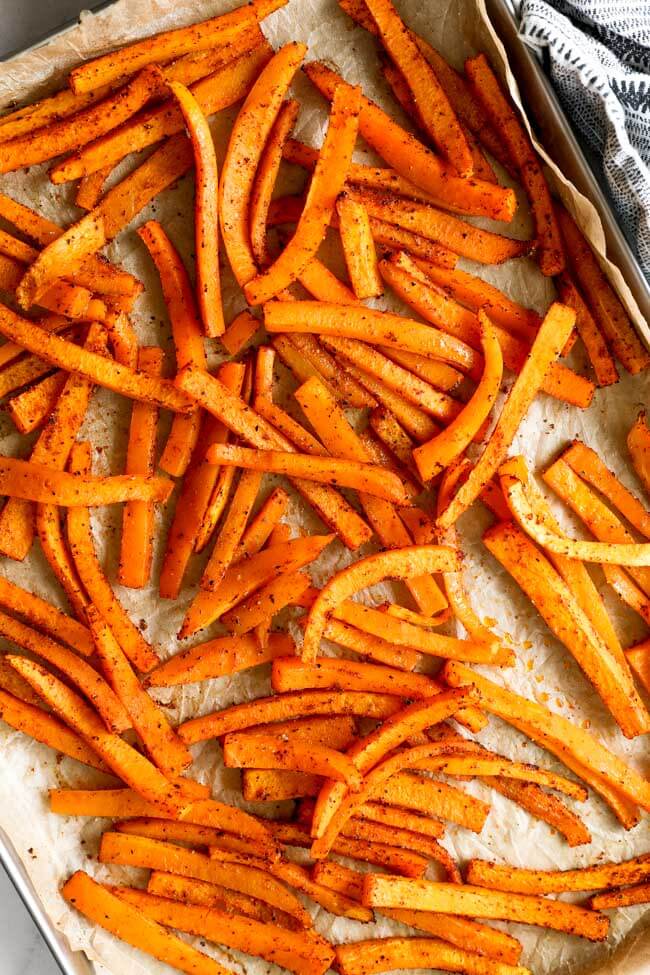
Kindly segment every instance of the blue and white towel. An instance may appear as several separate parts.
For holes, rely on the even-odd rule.
[[[650,0],[522,0],[520,33],[529,45],[548,51],[552,82],[570,119],[591,150],[602,163],[602,173],[624,230],[635,249],[644,272],[650,281]]]

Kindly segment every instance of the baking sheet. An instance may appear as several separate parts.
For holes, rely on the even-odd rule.
[[[57,894],[58,885],[76,868],[85,867],[99,879],[138,879],[142,872],[101,866],[94,861],[99,834],[109,823],[51,817],[45,805],[48,787],[90,787],[110,781],[66,759],[56,760],[48,750],[3,726],[0,736],[0,825],[10,834],[50,915],[72,944],[116,974],[162,972],[164,967],[86,924]],[[479,542],[487,517],[477,509],[460,523],[468,555],[468,583],[479,614],[497,619],[499,629],[511,637],[519,653],[515,669],[486,673],[523,694],[588,725],[607,745],[643,770],[647,765],[643,742],[629,743],[620,735],[576,666]],[[476,782],[461,786],[491,802],[492,810],[481,837],[450,825],[445,843],[460,860],[479,855],[537,868],[580,866],[601,858],[622,859],[650,849],[648,822],[626,834],[597,798],[578,808],[592,830],[593,844],[573,851],[545,825]],[[0,105],[39,95],[60,84],[66,70],[80,60],[140,36],[223,12],[233,4],[210,0],[175,5],[169,0],[121,0],[105,13],[84,16],[79,27],[0,68]],[[631,488],[639,490],[626,467],[625,436],[640,406],[648,401],[650,378],[625,378],[616,387],[597,392],[592,408],[584,414],[542,395],[534,404],[513,445],[536,467],[544,464],[573,436],[587,440]],[[374,41],[340,12],[334,0],[294,0],[266,21],[263,30],[275,47],[292,38],[309,43],[309,58],[324,58],[334,63],[348,80],[362,82],[365,92],[397,113],[380,78]],[[483,0],[432,0],[426,5],[404,0],[398,6],[410,25],[443,51],[457,65],[477,49],[487,50],[516,95],[498,43],[485,25]],[[645,909],[637,906],[614,914],[609,945],[600,947],[534,928],[511,926],[526,947],[522,962],[538,973],[596,970],[611,947],[646,927]],[[155,693],[174,722],[269,692],[268,670],[260,668],[237,676]],[[109,247],[108,254],[145,281],[147,289],[133,316],[141,342],[169,345],[169,331],[155,274],[133,227]],[[83,432],[94,443],[96,471],[122,469],[130,405],[104,390],[97,391]],[[116,586],[119,597],[164,657],[176,651],[175,633],[193,590],[188,586],[177,603],[159,602],[154,588],[134,593]],[[50,185],[43,166],[1,178],[0,188],[59,221],[76,217],[69,188]],[[552,296],[552,286],[526,258],[496,269],[463,264],[504,289],[514,298],[543,312]],[[192,253],[191,178],[184,178],[178,187],[161,195],[133,226],[157,216],[189,262]],[[216,744],[195,745],[194,774],[212,785],[215,796],[239,802],[239,773],[223,769]],[[551,757],[495,719],[479,739],[507,755],[561,769]],[[1,570],[15,581],[61,603],[61,596],[37,546],[23,565],[5,559]],[[319,146],[326,121],[325,105],[304,78],[297,78],[295,89],[302,106],[297,135]],[[384,921],[369,926],[332,918],[319,911],[315,925],[336,942],[407,930]],[[120,511],[106,509],[94,515],[97,543],[111,578],[115,577]],[[650,937],[640,933],[604,971],[617,975],[639,975],[650,962]],[[597,249],[605,243],[595,210],[556,174],[557,189],[579,218]],[[235,952],[209,948],[209,952],[233,970],[260,973],[274,967]],[[317,585],[350,558],[337,542],[322,557],[314,574]],[[607,603],[627,644],[642,635],[641,629],[607,592]],[[2,452],[26,455],[25,440],[16,435],[7,416],[1,415]],[[288,519],[297,528],[313,531],[317,523],[299,500],[294,500]],[[228,318],[243,305],[241,296],[226,273],[224,290]],[[217,149],[222,153],[232,110],[213,120]],[[617,271],[609,270],[637,322],[641,318]],[[507,232],[521,237],[531,234],[527,218],[519,216]],[[189,582],[196,584],[202,565],[194,565]],[[129,160],[119,168],[118,178],[134,164]],[[157,550],[154,579],[163,553]],[[576,526],[561,512],[566,527]],[[373,158],[360,149],[358,159]]]

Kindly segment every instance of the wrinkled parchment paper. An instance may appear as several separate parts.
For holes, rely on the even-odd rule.
[[[48,750],[4,726],[0,732],[0,824],[12,838],[51,917],[72,944],[114,975],[156,973],[168,969],[87,924],[59,898],[58,886],[75,868],[86,867],[99,879],[140,881],[143,871],[101,867],[94,859],[100,834],[108,822],[51,817],[46,804],[47,788],[107,786],[112,781],[67,759],[57,760]],[[479,614],[493,618],[517,648],[517,665],[509,671],[484,672],[522,694],[589,726],[609,747],[643,770],[647,765],[644,742],[626,742],[566,650],[551,635],[530,604],[480,544],[480,533],[490,520],[478,507],[460,523],[468,558],[467,581]],[[650,849],[648,820],[627,834],[594,796],[578,809],[594,835],[592,845],[572,850],[549,827],[476,782],[461,787],[491,802],[491,813],[480,837],[450,824],[445,842],[456,857],[483,856],[537,868],[582,866],[601,858],[621,860]],[[195,0],[183,4],[165,0],[120,0],[105,13],[83,16],[80,26],[35,51],[0,66],[0,106],[41,95],[59,87],[67,69],[79,61],[146,34],[211,16],[232,6],[225,0]],[[583,413],[543,395],[537,398],[512,447],[524,453],[535,468],[547,462],[574,436],[593,446],[631,489],[638,490],[625,454],[625,436],[640,406],[648,402],[650,379],[625,377],[616,387],[597,392],[592,409]],[[340,12],[335,0],[294,0],[264,23],[264,32],[275,47],[292,38],[309,43],[309,58],[325,58],[336,64],[348,80],[362,82],[366,92],[400,115],[381,80],[374,41]],[[650,970],[650,934],[644,934],[645,907],[615,912],[607,947],[517,924],[511,927],[526,946],[522,962],[538,974],[599,971],[600,975],[639,975]],[[465,57],[479,49],[487,50],[517,99],[516,86],[506,66],[501,47],[487,25],[482,0],[401,0],[399,7],[408,22],[460,67]],[[267,668],[258,668],[240,675],[155,693],[174,722],[270,692]],[[133,226],[109,247],[108,255],[142,278],[147,288],[133,315],[141,342],[169,345],[169,329],[156,276]],[[155,588],[135,592],[115,587],[126,608],[164,657],[177,651],[176,632],[203,565],[192,566],[190,583],[176,604],[158,600]],[[104,390],[97,390],[83,433],[94,445],[96,471],[122,470],[130,405]],[[2,178],[0,188],[62,222],[76,217],[69,188],[50,185],[44,166]],[[552,299],[552,287],[525,258],[502,267],[466,266],[541,313]],[[187,177],[138,217],[135,226],[156,215],[190,263],[192,250],[191,177]],[[223,768],[218,747],[210,742],[195,747],[194,775],[211,784],[215,797],[240,802],[238,772]],[[479,739],[504,754],[562,770],[555,759],[494,718]],[[1,570],[17,582],[63,605],[62,597],[36,544],[24,565],[5,560]],[[294,86],[302,105],[297,136],[319,146],[326,119],[325,104],[301,76]],[[335,942],[407,931],[384,920],[370,926],[333,918],[318,910],[315,925]],[[105,509],[93,515],[97,544],[109,574],[114,581],[121,512]],[[594,209],[554,170],[557,190],[575,213],[597,249],[602,250],[604,238]],[[639,624],[604,587],[604,597],[627,645],[643,633]],[[262,973],[274,967],[232,951],[205,948],[236,972]],[[322,557],[313,575],[317,584],[350,559],[337,542]],[[7,416],[1,415],[2,452],[28,454]],[[294,527],[314,531],[315,520],[295,498],[287,518]],[[222,155],[232,110],[213,120],[216,144]],[[242,300],[225,272],[227,316],[240,309]],[[607,270],[638,322],[638,311],[616,268]],[[529,237],[531,228],[526,217],[518,216],[506,233]],[[258,810],[288,814],[291,804],[270,808],[258,803]],[[579,533],[579,527],[561,510],[562,524]],[[134,165],[131,159],[118,168],[119,177]],[[153,576],[156,580],[162,551],[158,548]],[[387,594],[380,586],[373,594],[378,600]],[[359,159],[373,158],[359,149]]]

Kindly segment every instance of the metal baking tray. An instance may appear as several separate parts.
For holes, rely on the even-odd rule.
[[[519,36],[516,13],[509,0],[486,0],[488,15],[506,50],[511,67],[524,94],[524,100],[534,118],[543,145],[565,175],[594,205],[601,219],[605,233],[608,257],[620,270],[637,303],[646,322],[650,322],[650,287],[605,195],[602,190],[585,156],[540,62]],[[96,969],[83,952],[73,952],[44,910],[37,893],[9,837],[0,828],[0,861],[51,952],[63,975],[95,975]],[[43,44],[74,26],[76,20],[21,52],[15,52],[16,56]],[[650,329],[647,325],[641,336],[650,347]],[[96,5],[96,10],[109,6],[112,0]]]

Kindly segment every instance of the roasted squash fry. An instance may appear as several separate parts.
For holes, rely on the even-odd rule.
[[[472,858],[466,866],[466,881],[476,886],[488,887],[492,890],[512,891],[527,894],[539,894],[562,893],[572,891],[590,891],[610,887],[618,887],[646,881],[650,878],[650,858],[646,855],[618,863],[601,863],[580,869],[558,870],[531,870]]]
[[[461,178],[453,167],[448,165],[402,128],[369,99],[363,97],[359,122],[359,135],[380,154],[399,175],[425,190],[445,205],[457,206],[466,212],[508,220],[512,218],[517,203],[513,193],[486,181]],[[352,87],[322,62],[311,62],[303,68],[309,79],[328,100],[332,99],[337,88],[344,88],[347,92]]]
[[[91,746],[57,718],[35,705],[19,699],[3,688],[0,692],[0,719],[10,726],[47,746],[84,764],[103,771],[109,770]]]
[[[610,921],[603,915],[574,905],[521,894],[506,894],[467,885],[454,885],[382,876],[375,874],[365,877],[363,899],[368,906],[378,907],[426,909],[476,917],[508,919],[558,930],[594,941],[601,941],[606,938]]]
[[[359,88],[348,91],[335,92],[331,109],[329,125],[300,218],[294,234],[284,249],[269,268],[244,286],[244,291],[248,302],[253,305],[267,302],[295,281],[315,256],[331,219],[337,196],[343,187],[356,141],[361,100],[361,93]]]
[[[627,444],[633,465],[639,478],[650,495],[650,432],[647,424],[645,411],[642,411],[628,433]]]
[[[133,588],[143,588],[149,581],[153,557],[154,525],[154,503],[149,501],[131,501],[126,504],[123,511],[122,531],[118,577],[120,584]],[[152,404],[133,403],[125,467],[126,474],[152,478],[155,469],[158,411]],[[138,357],[138,368],[145,374],[160,375],[163,361],[162,350],[154,346],[141,348]]]
[[[513,966],[502,962],[490,961],[464,948],[454,946],[436,938],[408,937],[389,937],[361,941],[351,944],[336,946],[336,966],[342,975],[368,975],[400,969],[436,968],[445,971],[464,972],[472,975],[528,975],[529,970],[521,966]]]
[[[311,691],[258,699],[189,721],[180,726],[179,735],[188,744],[214,737],[221,737],[231,732],[238,731],[257,725],[301,716],[334,714],[343,715],[349,714],[382,719],[393,714],[401,708],[401,700],[393,695],[358,692],[329,692]]]
[[[424,481],[428,481],[456,460],[476,436],[489,415],[496,400],[501,381],[503,369],[503,359],[498,339],[488,317],[483,311],[479,310],[484,361],[484,369],[481,380],[465,408],[456,416],[448,426],[430,441],[418,447],[413,453],[420,475]]]
[[[284,741],[269,735],[251,734],[240,736],[235,732],[225,737],[223,743],[224,762],[227,767],[244,768],[275,768],[306,772],[324,776],[346,784],[350,789],[357,790],[360,785],[360,775],[352,761],[346,756],[330,747],[313,743],[303,744],[290,740]]]
[[[509,393],[495,427],[479,459],[465,482],[459,489],[445,510],[438,516],[437,522],[443,529],[454,523],[460,515],[479,495],[483,487],[492,477],[503,461],[519,425],[548,373],[550,366],[557,358],[574,324],[575,312],[555,302],[550,308],[541,326],[528,358]]]
[[[535,223],[540,271],[545,275],[552,276],[562,271],[565,263],[562,241],[549,190],[541,165],[529,136],[499,83],[485,55],[481,53],[465,62],[465,70],[476,98],[480,102],[498,134],[503,141],[515,165],[529,200]]]
[[[292,79],[307,51],[304,45],[293,43],[284,46],[269,62],[261,72],[250,91],[233,127],[222,171],[220,184],[219,211],[224,244],[232,270],[238,283],[243,286],[256,276],[257,268],[250,239],[249,220],[250,203],[256,173],[264,148]]]
[[[313,661],[318,654],[319,644],[328,618],[341,603],[355,593],[387,578],[398,578],[404,580],[432,572],[451,571],[457,567],[454,553],[449,549],[437,546],[415,546],[370,555],[336,574],[321,591],[310,611],[304,636],[302,655],[304,662]]]
[[[191,138],[195,163],[195,200],[194,205],[195,227],[196,283],[199,306],[205,334],[212,337],[222,334],[225,327],[222,306],[219,261],[219,230],[217,204],[218,194],[218,174],[214,143],[206,118],[201,107],[190,90],[179,82],[170,82],[169,87],[180,108]]]
[[[152,219],[138,229],[138,234],[145,244],[157,268],[170,321],[176,356],[176,364],[178,371],[190,362],[200,368],[207,367],[201,332],[201,327],[191,282],[179,255],[160,224]],[[199,435],[200,419],[199,411],[195,410],[187,416],[175,415],[168,440],[160,460],[160,468],[175,477],[184,475]]]
[[[81,913],[122,940],[189,975],[227,975],[228,970],[208,956],[198,951],[171,933],[161,925],[143,915],[142,911],[120,899],[108,889],[99,884],[82,871],[77,871],[61,889],[62,896]]]

